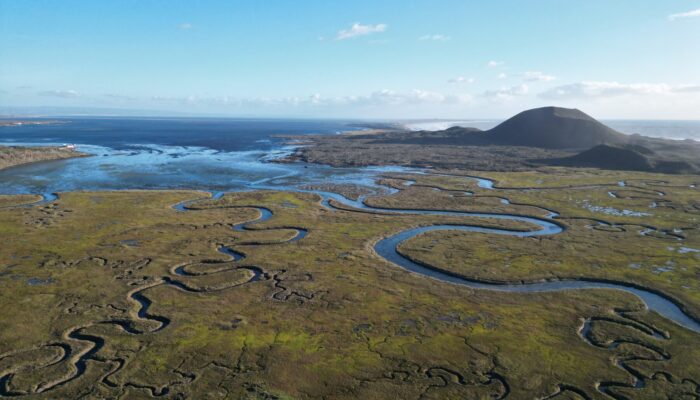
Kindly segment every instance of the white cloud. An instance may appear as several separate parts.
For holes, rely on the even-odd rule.
[[[665,95],[687,93],[695,93],[700,92],[700,85],[671,85],[664,83],[645,83],[623,84],[616,82],[584,81],[555,87],[539,94],[541,98],[560,100],[571,99],[594,98],[613,97],[627,95]]]
[[[686,12],[678,13],[669,15],[668,18],[671,22],[672,21],[679,19],[696,17],[700,17],[700,9],[697,9]]]
[[[44,96],[53,97],[68,98],[72,98],[79,97],[79,93],[77,91],[73,90],[50,90],[46,91],[43,91],[38,93],[39,95]]]
[[[440,34],[428,34],[419,37],[418,40],[425,41],[447,41],[451,39],[451,37],[449,36],[444,35]]]
[[[505,65],[505,63],[501,61],[496,61],[492,60],[487,63],[487,66],[491,68],[496,68],[501,67]]]
[[[359,23],[354,23],[350,29],[344,30],[339,31],[336,37],[337,40],[343,40],[353,38],[358,36],[362,36],[371,34],[384,32],[389,27],[385,24],[367,25],[363,25]]]
[[[470,84],[475,82],[475,79],[470,77],[471,78],[469,78],[462,76],[457,76],[459,77],[449,79],[448,82],[449,83],[468,83]]]
[[[526,95],[529,91],[528,85],[523,84],[510,87],[503,87],[499,90],[487,91],[481,94],[481,97],[494,100],[509,100],[513,98],[518,96],[522,96]]]
[[[524,80],[528,82],[549,82],[558,79],[554,76],[543,73],[539,71],[528,71],[521,74]]]
[[[509,78],[507,77],[509,76],[505,73],[501,73],[496,77],[501,80]]]
[[[187,22],[186,22],[178,25],[178,29],[184,30],[188,30],[193,28],[193,26],[191,23]]]

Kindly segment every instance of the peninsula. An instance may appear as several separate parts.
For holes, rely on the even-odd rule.
[[[0,170],[2,169],[29,163],[64,159],[89,156],[87,154],[77,151],[73,146],[54,146],[36,147],[14,146],[0,146]]]

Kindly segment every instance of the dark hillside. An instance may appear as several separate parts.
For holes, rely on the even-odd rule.
[[[470,145],[497,145],[534,147],[550,149],[586,149],[601,144],[622,144],[627,142],[629,137],[610,128],[584,113],[576,109],[569,109],[554,107],[545,107],[522,112],[487,131],[481,131],[475,128],[453,127],[447,130],[430,132],[426,131],[416,132],[396,132],[375,138],[383,143]]]
[[[639,146],[628,146],[622,147],[606,145],[599,145],[570,157],[555,159],[543,160],[543,163],[550,165],[573,167],[581,167],[596,168],[612,170],[620,170],[669,173],[675,174],[680,173],[698,173],[698,167],[686,161],[673,161],[657,159],[654,156],[654,152],[646,148]]]
[[[601,144],[619,144],[627,142],[627,136],[612,129],[579,110],[554,107],[545,107],[522,112],[502,123],[484,134],[485,139],[494,144],[501,144],[515,146],[527,146],[557,149],[589,148]]]

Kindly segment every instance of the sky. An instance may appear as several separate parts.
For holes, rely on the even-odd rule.
[[[700,0],[510,0],[290,1],[61,0],[0,0],[0,111],[44,107],[62,107],[157,111],[161,113],[253,117],[413,119],[436,118],[470,119],[507,117],[525,109],[550,105],[577,108],[603,119],[700,119]]]

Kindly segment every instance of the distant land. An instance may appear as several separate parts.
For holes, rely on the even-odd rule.
[[[397,139],[405,143],[436,144],[484,145],[500,145],[536,147],[554,149],[573,149],[588,148],[602,143],[619,144],[627,142],[628,136],[615,131],[582,112],[578,110],[553,107],[545,107],[522,112],[491,129],[484,131],[477,128],[453,127],[446,130],[437,131],[432,135],[407,135]]]
[[[66,123],[66,121],[52,120],[22,119],[0,119],[0,127],[24,126],[25,125],[49,125]]]
[[[691,139],[700,141],[700,120],[661,120],[639,119],[597,119],[603,124],[617,131],[628,135],[637,134],[645,136],[677,140]],[[446,119],[424,120],[404,120],[387,124],[394,128],[411,131],[435,131],[444,130],[454,127],[472,127],[487,130],[493,128],[508,118],[499,119]]]
[[[628,135],[618,132],[579,110],[556,107],[543,107],[522,112],[491,129],[485,131],[477,128],[457,127],[436,131],[411,131],[399,129],[364,135],[309,138],[314,146],[300,148],[291,158],[311,162],[325,163],[336,166],[380,165],[433,166],[482,170],[520,170],[546,166],[562,166],[672,173],[700,173],[697,159],[700,154],[700,142],[688,139],[682,141],[648,137],[636,134]]]

